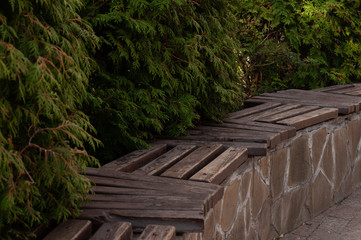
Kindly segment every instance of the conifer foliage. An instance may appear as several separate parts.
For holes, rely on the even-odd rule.
[[[40,223],[45,223],[50,219],[61,220],[77,212],[79,202],[85,198],[90,188],[90,182],[77,172],[90,163],[96,164],[96,160],[88,155],[83,146],[85,142],[94,147],[98,142],[88,133],[93,130],[86,116],[79,110],[86,95],[87,80],[94,67],[86,47],[94,49],[97,43],[97,39],[91,27],[78,16],[77,12],[82,6],[82,1],[78,0],[59,1],[55,0],[10,0],[0,2],[0,197],[0,236],[5,239],[26,238],[26,230]]]
[[[196,120],[200,117],[216,119],[237,105],[241,97],[239,72],[236,64],[241,42],[237,39],[238,23],[233,13],[238,1],[211,0],[207,1],[191,0],[111,0],[91,1],[87,2],[88,9],[84,16],[93,26],[97,35],[101,37],[102,45],[100,49],[94,56],[99,65],[99,72],[92,77],[90,91],[93,96],[87,110],[98,133],[97,137],[104,143],[104,149],[98,155],[101,160],[112,160],[124,151],[140,147],[145,145],[144,139],[150,138],[153,133],[163,132],[173,135],[179,135]]]

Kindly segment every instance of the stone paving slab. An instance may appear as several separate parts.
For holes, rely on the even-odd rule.
[[[303,223],[302,225],[293,231],[276,239],[285,240],[352,240],[361,239],[361,188],[360,188],[347,198],[343,200],[340,204],[335,205],[308,222]]]

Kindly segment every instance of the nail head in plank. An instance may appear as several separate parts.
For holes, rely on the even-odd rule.
[[[90,239],[91,240],[131,240],[133,237],[132,225],[128,222],[110,222],[108,223],[104,223],[96,232]]]
[[[111,162],[102,166],[102,168],[106,168],[118,171],[131,172],[142,166],[146,164],[155,158],[166,152],[167,148],[167,144],[162,144],[158,145],[155,145],[150,149],[137,150]]]
[[[88,240],[91,236],[92,230],[92,226],[90,221],[86,220],[80,220],[70,219],[63,223],[58,226],[46,236],[43,240]]]
[[[191,152],[196,149],[196,145],[178,145],[169,151],[150,162],[149,163],[133,172],[132,173],[146,175],[144,174],[151,175],[158,175],[164,171],[169,167],[173,165],[178,161],[189,154]]]
[[[334,108],[323,108],[310,112],[294,117],[282,120],[276,123],[290,125],[295,127],[297,130],[310,126],[329,120],[337,117],[338,115],[338,109]]]
[[[247,149],[239,148],[229,148],[210,163],[203,168],[190,178],[190,180],[201,181],[217,184],[219,184],[231,174],[231,173],[245,162],[248,156]]]
[[[248,108],[238,111],[231,113],[225,116],[225,119],[234,119],[243,117],[259,112],[272,108],[279,106],[282,103],[265,103],[260,105],[252,107],[253,108]]]
[[[223,150],[223,145],[219,144],[208,144],[208,145],[201,147],[194,151],[189,155],[181,160],[170,168],[165,171],[161,176],[174,178],[185,179],[189,177],[201,168],[210,161],[220,154]]]
[[[176,240],[176,230],[174,226],[154,225],[148,225],[144,230],[140,236],[139,236],[138,240],[161,240],[159,239],[166,240]]]
[[[283,112],[275,115],[259,118],[256,120],[263,122],[272,123],[283,120],[284,119],[292,117],[305,113],[321,108],[317,106],[304,106],[302,107]]]

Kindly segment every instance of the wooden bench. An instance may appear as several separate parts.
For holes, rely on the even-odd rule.
[[[95,194],[89,196],[91,201],[82,205],[82,222],[63,224],[60,228],[72,234],[74,238],[66,239],[81,239],[74,236],[89,235],[89,225],[98,230],[90,239],[117,239],[113,236],[125,236],[118,239],[131,239],[132,233],[132,227],[144,229],[137,239],[175,239],[175,232],[201,232],[204,227],[204,220],[207,213],[222,197],[224,188],[219,185],[247,160],[248,156],[265,156],[268,150],[275,147],[281,142],[295,136],[298,130],[335,118],[340,114],[344,115],[360,111],[361,101],[357,96],[361,96],[361,83],[343,86],[337,86],[309,91],[291,89],[274,93],[267,93],[252,98],[246,101],[246,105],[251,107],[229,114],[223,118],[223,123],[219,124],[207,122],[188,131],[188,135],[176,138],[160,137],[152,143],[153,147],[149,149],[135,151],[105,165],[100,169],[89,168],[85,175],[97,185],[92,187]],[[50,239],[60,232],[56,232],[47,239]],[[72,231],[79,228],[79,232]]]

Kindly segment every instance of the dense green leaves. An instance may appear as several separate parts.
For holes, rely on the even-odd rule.
[[[361,81],[360,53],[361,49],[360,40],[361,20],[360,1],[336,1],[332,0],[312,1],[306,1],[294,0],[290,1],[274,0],[248,1],[242,0],[239,10],[239,18],[243,28],[240,37],[244,47],[241,56],[240,66],[248,89],[251,93],[257,90],[261,91],[270,91],[287,87],[306,88],[313,88],[336,84],[344,84],[353,81]]]
[[[99,72],[91,78],[92,100],[89,104],[89,114],[98,132],[98,136],[104,144],[104,150],[97,154],[101,160],[112,160],[126,150],[133,149],[145,145],[144,139],[150,138],[153,133],[165,132],[174,135],[182,134],[196,120],[201,116],[216,119],[237,105],[241,98],[239,71],[236,66],[240,44],[237,38],[238,25],[233,10],[237,5],[235,1],[214,0],[210,1],[168,0],[134,0],[128,1],[113,0],[109,1],[88,2],[89,12],[84,14],[102,40],[102,46],[94,57],[99,65]]]
[[[52,219],[59,221],[77,212],[79,202],[84,200],[90,187],[90,182],[77,172],[91,162],[96,164],[96,160],[89,156],[84,149],[84,143],[94,147],[99,143],[88,133],[94,131],[86,116],[79,109],[86,95],[88,77],[93,70],[94,63],[90,60],[87,48],[94,49],[97,43],[97,39],[90,26],[81,19],[76,12],[82,7],[82,2],[77,0],[65,1],[39,1],[13,1],[1,1],[0,6],[0,197],[0,237],[6,239],[13,239],[17,235],[22,239],[28,237],[26,230],[40,223],[45,223]]]

